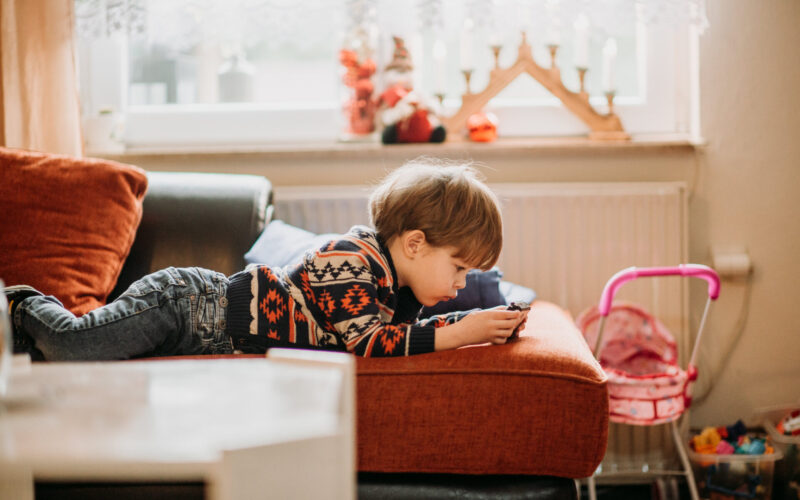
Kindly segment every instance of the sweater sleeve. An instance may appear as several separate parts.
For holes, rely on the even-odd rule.
[[[338,333],[348,351],[366,357],[393,356],[409,355],[434,351],[435,324],[411,324],[407,323],[393,324],[382,321],[381,308],[385,306],[379,302],[376,286],[366,283],[350,283],[346,288],[324,289],[318,291],[320,295],[327,297],[327,309],[325,313],[329,322],[328,326]]]
[[[392,272],[375,257],[358,249],[345,249],[340,245],[321,250],[306,259],[302,286],[306,301],[314,304],[320,326],[327,331],[336,333],[348,351],[366,357],[409,355],[434,351],[435,324],[396,323],[389,322],[394,312],[391,306],[392,289],[389,282]]]
[[[429,318],[423,319],[417,322],[417,325],[422,326],[428,326],[432,325],[436,328],[440,328],[457,322],[461,320],[472,312],[482,310],[479,308],[468,310],[469,311],[458,311],[450,312],[446,314],[436,315]]]

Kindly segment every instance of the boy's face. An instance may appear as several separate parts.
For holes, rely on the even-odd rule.
[[[474,269],[461,259],[454,257],[457,251],[454,247],[437,247],[425,244],[414,261],[414,265],[410,266],[406,278],[407,285],[410,287],[418,301],[425,306],[432,306],[437,303],[455,298],[458,290],[463,289],[466,284],[466,275],[469,270]]]

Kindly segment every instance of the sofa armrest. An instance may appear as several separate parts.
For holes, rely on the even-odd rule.
[[[245,268],[244,255],[256,240],[272,216],[272,185],[265,177],[251,175],[174,172],[147,172],[149,187],[143,202],[143,216],[132,248],[109,300],[113,300],[134,281],[149,273],[169,266],[182,267],[196,266],[215,270],[228,275]]]

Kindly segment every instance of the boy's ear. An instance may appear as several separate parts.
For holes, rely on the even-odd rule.
[[[420,230],[409,230],[403,236],[403,247],[410,258],[418,254],[424,247],[426,243],[426,240],[424,232]]]

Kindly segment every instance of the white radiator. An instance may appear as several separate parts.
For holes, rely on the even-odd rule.
[[[598,301],[606,281],[618,270],[631,266],[660,266],[688,262],[687,197],[683,183],[591,183],[529,184],[492,184],[503,205],[504,233],[504,248],[498,264],[506,280],[535,289],[539,298],[561,305],[575,316]],[[346,232],[353,224],[368,224],[366,201],[369,191],[368,187],[326,186],[322,187],[282,187],[275,190],[275,217],[288,223],[315,232]],[[676,454],[667,426],[641,428],[611,424],[608,450],[603,465],[603,471],[664,468],[673,464]],[[619,291],[617,298],[638,302],[663,322],[677,338],[682,362],[691,347],[688,329],[688,283],[680,278],[650,278],[629,283]]]

